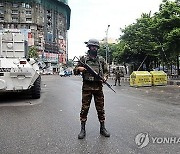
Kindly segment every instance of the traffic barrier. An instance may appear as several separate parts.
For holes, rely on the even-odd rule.
[[[156,86],[157,85],[167,85],[167,74],[163,71],[150,71],[150,73],[152,76],[152,85]]]
[[[152,75],[147,71],[133,71],[131,75],[130,76],[130,86],[140,87],[141,86],[152,86]]]

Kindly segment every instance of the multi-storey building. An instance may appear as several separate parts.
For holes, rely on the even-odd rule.
[[[70,13],[71,11],[68,5],[68,0],[0,0],[0,30],[9,29],[14,30],[18,30],[24,33],[27,39],[29,47],[34,46],[38,47],[39,54],[42,60],[48,64],[50,64],[56,68],[59,63],[66,63],[67,57],[67,49],[66,45],[67,39],[67,31],[70,27]]]

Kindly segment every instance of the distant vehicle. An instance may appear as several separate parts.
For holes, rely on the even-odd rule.
[[[163,70],[163,66],[159,66],[161,67],[154,68],[154,71],[162,71],[167,72],[168,70],[167,66],[166,68],[165,66]]]
[[[53,75],[53,73],[45,70],[45,71],[42,72],[43,75]]]
[[[59,74],[61,77],[65,76],[65,72],[64,71],[60,71]]]
[[[63,77],[69,76],[69,78],[71,74],[72,76],[71,72],[64,70],[63,70],[59,72],[59,74],[62,78]]]
[[[42,73],[44,75],[53,75],[53,68],[51,67],[47,67],[49,68],[44,69]]]
[[[64,70],[65,76],[68,76],[71,77],[69,76],[73,74],[69,71],[65,70],[65,72]]]
[[[45,75],[53,75],[53,71],[47,70],[43,70],[42,74]]]

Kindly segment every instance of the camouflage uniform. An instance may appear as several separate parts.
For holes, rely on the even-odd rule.
[[[82,74],[83,78],[82,95],[82,105],[80,115],[80,120],[82,121],[86,121],[87,119],[88,112],[89,110],[92,97],[93,96],[94,96],[94,100],[98,116],[99,121],[102,122],[105,120],[104,101],[104,96],[103,91],[102,89],[103,85],[102,81],[99,80],[92,76],[89,72],[85,71]],[[108,72],[107,67],[107,65],[104,59],[104,58],[98,56],[95,58],[90,58],[87,54],[87,56],[81,58],[81,62],[82,61],[90,66],[98,73],[102,76],[107,76]],[[80,73],[76,68],[80,66],[82,66],[79,62],[78,64],[74,70],[74,74],[77,75]]]
[[[121,69],[120,70],[118,66],[115,71],[115,84],[114,85],[115,87],[118,80],[118,84],[120,87],[120,77],[124,76],[124,74],[122,70]]]

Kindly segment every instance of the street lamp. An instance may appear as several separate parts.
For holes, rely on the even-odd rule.
[[[106,63],[108,63],[108,53],[109,49],[108,44],[108,32],[110,25],[108,25],[106,32],[105,30],[106,34],[106,40],[105,38],[106,42]]]

